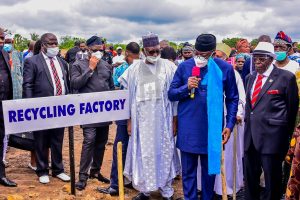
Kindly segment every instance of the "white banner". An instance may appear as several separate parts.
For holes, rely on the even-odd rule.
[[[33,131],[80,125],[111,121],[127,119],[129,118],[129,105],[128,98],[129,94],[127,90],[119,90],[117,91],[110,91],[94,93],[78,94],[59,96],[36,98],[3,101],[3,110],[5,126],[5,131],[7,135],[10,134]]]

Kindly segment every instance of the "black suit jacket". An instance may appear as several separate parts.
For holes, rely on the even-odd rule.
[[[8,71],[10,85],[9,94],[8,100],[13,99],[13,89],[12,80],[10,67],[9,62],[9,54],[5,51],[2,48],[1,53],[2,51],[2,56],[0,56],[4,58],[4,63],[7,65],[4,67],[7,67]],[[4,95],[0,94],[0,101],[4,100],[2,98],[2,96]],[[1,108],[2,110],[2,105]]]
[[[288,148],[289,138],[292,134],[294,129],[296,117],[298,110],[298,105],[299,101],[298,94],[298,89],[295,76],[291,72],[280,69],[274,66],[274,68],[264,85],[253,108],[251,105],[251,89],[255,83],[255,79],[257,74],[256,71],[253,75],[249,74],[246,79],[246,114],[245,118],[244,149],[246,152],[249,148],[252,140],[256,150],[263,154],[285,154]]]
[[[52,82],[51,75],[50,73],[52,73],[49,69],[45,60],[42,54],[42,53],[39,54],[25,60],[24,66],[23,81],[23,98],[32,98],[41,97],[54,96],[54,91],[55,83]],[[66,94],[68,94],[69,90],[68,66],[67,63],[60,58],[56,57],[57,58],[62,70],[63,74],[64,83]]]

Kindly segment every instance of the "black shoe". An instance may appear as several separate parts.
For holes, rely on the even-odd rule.
[[[100,173],[95,173],[97,174],[92,174],[88,177],[91,179],[92,179],[96,178],[98,181],[108,184],[110,183],[110,180],[105,177]]]
[[[150,197],[143,194],[144,193],[139,193],[138,195],[132,198],[132,200],[149,200],[150,198]]]
[[[163,197],[163,200],[173,200],[173,196],[169,197]]]
[[[14,182],[5,177],[4,177],[0,179],[0,184],[7,187],[17,187],[17,184]]]
[[[184,200],[184,198],[182,197],[178,198],[175,200]]]
[[[124,187],[130,189],[134,189],[133,185],[131,184],[133,183],[129,183],[129,184],[124,185]]]
[[[85,181],[79,180],[81,181],[78,181],[75,185],[76,189],[80,190],[80,191],[85,189],[85,188],[87,184],[87,182]]]
[[[97,187],[98,192],[106,194],[110,194],[112,196],[118,196],[119,194],[118,190],[114,189],[110,187],[106,188]]]

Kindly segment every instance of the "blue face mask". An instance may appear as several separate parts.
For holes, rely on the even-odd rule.
[[[4,44],[3,49],[3,50],[7,52],[11,52],[12,50],[12,44]]]
[[[277,56],[276,60],[278,61],[282,61],[286,59],[287,55],[287,52],[283,51],[279,51],[281,52],[275,52],[276,56]]]

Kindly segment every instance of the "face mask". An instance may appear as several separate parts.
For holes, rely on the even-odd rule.
[[[287,55],[287,52],[283,51],[279,51],[281,52],[275,52],[276,56],[277,56],[276,60],[278,61],[282,61],[286,59]]]
[[[3,49],[3,50],[7,52],[11,52],[12,50],[12,44],[4,44]]]
[[[208,62],[209,61],[205,58],[201,56],[196,56],[195,58],[196,66],[201,67],[199,68],[206,66]]]
[[[147,56],[146,59],[147,61],[153,64],[155,64],[158,60],[160,57],[160,55],[155,57],[153,56]]]
[[[81,49],[82,52],[86,52],[86,49]]]
[[[59,51],[59,48],[57,47],[53,47],[51,48],[47,48],[47,50],[46,55],[51,58],[52,58],[58,55]]]
[[[91,56],[95,56],[96,58],[100,60],[103,56],[103,53],[99,51],[97,51],[93,53],[92,52]]]

